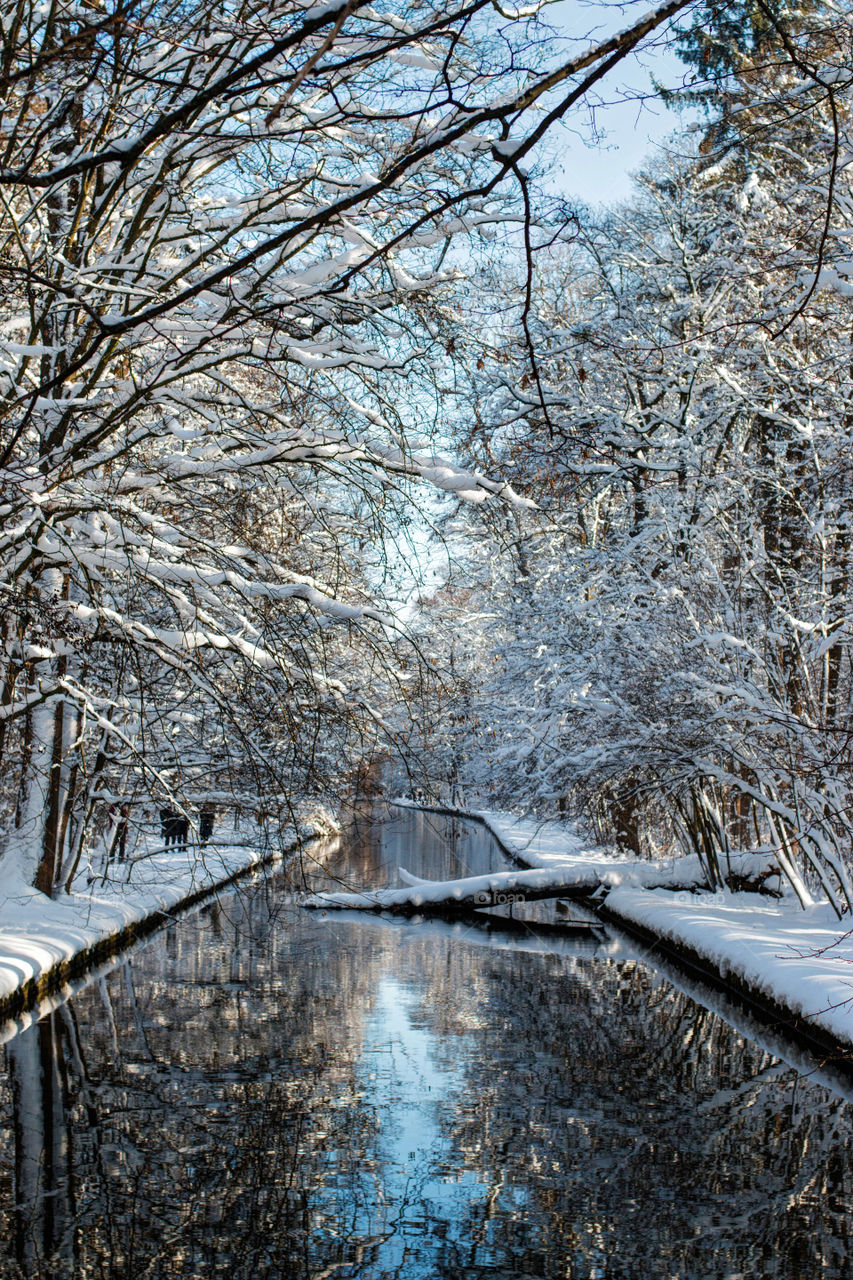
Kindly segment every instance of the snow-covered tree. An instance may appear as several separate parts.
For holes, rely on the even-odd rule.
[[[851,684],[849,615],[851,455],[848,242],[850,228],[848,75],[849,13],[834,26],[807,29],[762,99],[755,67],[743,73],[739,132],[728,118],[723,145],[715,151],[704,128],[692,155],[688,136],[680,139],[681,156],[648,170],[635,202],[601,219],[580,219],[575,244],[546,271],[523,328],[506,326],[478,386],[481,425],[469,440],[478,457],[497,459],[514,482],[537,484],[544,523],[528,525],[524,559],[511,558],[492,575],[503,601],[498,674],[488,693],[505,798],[554,805],[564,796],[594,812],[606,829],[630,847],[673,840],[705,853],[711,884],[722,880],[729,845],[772,843],[802,894],[802,870],[841,909],[851,898],[849,861]]]
[[[350,648],[374,655],[388,638],[389,622],[370,600],[376,580],[357,565],[366,503],[380,530],[386,494],[418,479],[475,500],[515,497],[502,482],[468,474],[412,445],[410,432],[427,405],[416,375],[432,369],[440,315],[436,296],[455,272],[446,251],[454,238],[517,216],[512,194],[525,157],[549,126],[615,63],[686,4],[671,0],[616,35],[568,55],[549,39],[534,10],[512,13],[487,0],[374,6],[354,0],[326,5],[108,0],[95,6],[70,0],[46,7],[22,0],[5,11],[0,56],[0,273],[0,431],[3,651],[0,746],[11,827],[2,861],[6,873],[50,892],[73,871],[88,817],[102,802],[141,795],[182,807],[200,780],[219,788],[234,763],[275,791],[316,758],[317,723],[362,723],[371,703]]]

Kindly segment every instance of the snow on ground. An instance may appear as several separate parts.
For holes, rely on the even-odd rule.
[[[108,880],[98,877],[87,886],[85,874],[77,877],[78,891],[51,900],[27,885],[4,886],[4,896],[0,897],[0,999],[4,999],[31,979],[38,980],[55,966],[157,913],[176,910],[186,899],[267,860],[273,852],[294,847],[296,832],[282,833],[272,847],[256,828],[244,828],[200,847],[196,845],[157,851],[151,840],[142,844],[129,862],[111,865]],[[310,834],[310,823],[302,835]]]
[[[601,882],[608,886],[607,910],[676,945],[692,949],[718,971],[725,980],[734,979],[843,1041],[853,1044],[853,931],[847,933],[829,906],[820,903],[803,910],[792,896],[775,899],[754,894],[673,892],[653,885],[652,867],[662,872],[666,864],[638,863],[630,858],[606,859],[608,869]],[[562,859],[573,866],[585,855],[575,829],[502,814],[484,813],[479,815],[504,845],[523,861],[556,868]],[[671,863],[674,884],[679,867],[684,882],[688,859]],[[737,855],[737,871],[745,870],[751,855]]]
[[[793,899],[774,900],[751,894],[734,894],[727,891],[699,895],[622,888],[613,891],[607,901],[608,910],[672,943],[689,947],[707,961],[727,980],[735,979],[846,1043],[853,1043],[853,933],[845,932],[829,905],[818,904],[802,910]]]
[[[586,879],[610,889],[622,885],[667,887],[703,883],[704,876],[698,856],[649,862],[590,844],[582,839],[573,824],[518,817],[512,814],[481,811],[475,814],[513,856],[531,868],[546,868],[561,874],[570,866],[577,884]]]

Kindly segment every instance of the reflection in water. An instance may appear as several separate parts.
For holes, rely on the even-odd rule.
[[[137,1280],[142,1277],[330,1278],[441,1277],[727,1280],[743,1277],[845,1276],[852,1202],[849,1104],[792,1069],[672,986],[611,937],[534,942],[510,931],[300,913],[282,905],[281,882],[269,879],[177,925],[6,1045],[0,1156],[0,1272],[3,1276]],[[363,826],[332,869],[353,884],[393,882],[398,864],[436,878],[485,870],[501,861],[483,831],[409,814],[383,827]]]
[[[63,1015],[54,1012],[29,1028],[8,1045],[7,1054],[14,1115],[14,1183],[15,1187],[14,1224],[15,1257],[25,1272],[35,1272],[40,1257],[59,1253],[67,1262],[66,1251],[70,1237],[72,1168],[70,1157],[70,1133],[65,1114],[66,1080],[66,1058],[58,1043],[62,1030]]]

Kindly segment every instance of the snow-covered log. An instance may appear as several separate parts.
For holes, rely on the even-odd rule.
[[[706,878],[698,857],[653,863],[630,860],[574,858],[554,868],[498,872],[446,881],[434,881],[417,878],[401,867],[399,872],[407,887],[345,892],[318,893],[304,897],[300,905],[314,909],[354,909],[411,915],[442,914],[471,911],[531,901],[562,898],[581,899],[604,895],[616,887],[696,891],[707,888]],[[757,869],[755,859],[742,854],[737,861],[739,873]]]

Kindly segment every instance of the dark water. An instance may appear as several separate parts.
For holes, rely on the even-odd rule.
[[[613,934],[542,938],[498,924],[495,930],[300,913],[282,899],[283,881],[271,877],[179,923],[6,1045],[0,1152],[0,1275],[137,1279],[145,1277],[309,1277],[320,1280],[440,1277],[569,1280],[721,1280],[847,1276],[853,1191],[850,1104],[813,1074],[805,1076],[673,985]],[[441,878],[502,865],[484,832],[415,814],[382,826],[364,825],[346,853],[347,883],[393,882],[396,865]]]

